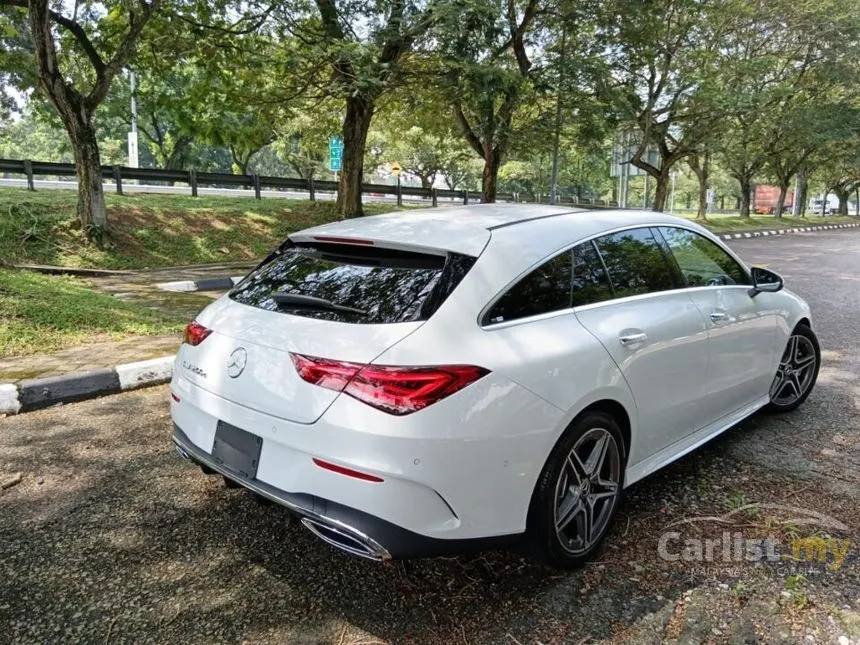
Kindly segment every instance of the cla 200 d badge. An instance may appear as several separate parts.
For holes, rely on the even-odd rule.
[[[183,368],[190,372],[191,372],[203,378],[207,377],[206,373],[200,368],[198,366],[191,363],[187,361],[183,361],[182,364]]]

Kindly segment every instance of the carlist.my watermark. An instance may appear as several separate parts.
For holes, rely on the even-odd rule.
[[[777,566],[777,572],[787,574],[802,573],[806,574],[839,570],[852,550],[852,540],[844,536],[850,529],[835,518],[807,509],[784,505],[763,503],[745,505],[719,516],[702,516],[682,519],[669,524],[658,539],[657,551],[660,558],[672,562],[684,562],[704,571],[722,569],[735,570],[748,563],[765,563]],[[749,531],[749,525],[739,522],[751,516],[760,517],[765,514],[767,518],[766,526],[757,526],[754,532]],[[717,535],[706,537],[701,536],[702,523],[722,525],[724,529]],[[761,529],[765,527],[772,529],[779,527],[792,529],[779,535],[772,531],[761,537]],[[808,535],[800,535],[804,530],[813,532]]]

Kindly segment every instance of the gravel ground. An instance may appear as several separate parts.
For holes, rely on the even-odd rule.
[[[258,505],[245,491],[229,489],[178,458],[171,450],[166,386],[0,420],[0,485],[19,472],[23,480],[0,494],[0,641],[19,643],[353,643],[657,643],[860,643],[860,429],[855,340],[860,334],[856,311],[860,234],[852,231],[737,241],[740,255],[784,273],[789,286],[810,300],[825,353],[818,387],[800,411],[780,417],[758,416],[630,490],[602,554],[582,571],[566,573],[545,569],[512,552],[379,565],[340,554],[293,524],[278,507]],[[823,536],[848,547],[839,567],[832,556],[826,562],[668,561],[658,555],[659,540],[670,530],[701,539],[738,531],[747,539],[774,536],[785,546],[796,537]],[[839,526],[807,525],[797,518],[816,512],[838,521]],[[719,521],[685,522],[693,517],[718,517]]]

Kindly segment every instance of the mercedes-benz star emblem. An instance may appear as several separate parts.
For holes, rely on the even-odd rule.
[[[241,347],[234,350],[229,356],[227,364],[227,373],[230,378],[237,378],[244,371],[247,361],[247,353],[245,349]]]

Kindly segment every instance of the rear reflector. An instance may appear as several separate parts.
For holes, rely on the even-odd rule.
[[[180,403],[181,399],[175,393],[171,392],[171,397],[175,403]]]
[[[192,346],[196,346],[203,342],[212,332],[211,330],[196,322],[197,321],[193,321],[187,325],[184,334],[183,342]]]
[[[485,368],[469,365],[451,365],[423,367],[409,367],[366,365],[296,354],[290,354],[300,376],[307,382],[336,391],[345,393],[373,407],[394,415],[405,415],[424,408],[460,390],[489,373]]]
[[[384,482],[383,478],[354,470],[328,462],[322,460],[314,457],[313,461],[318,467],[343,475],[370,482]]]

